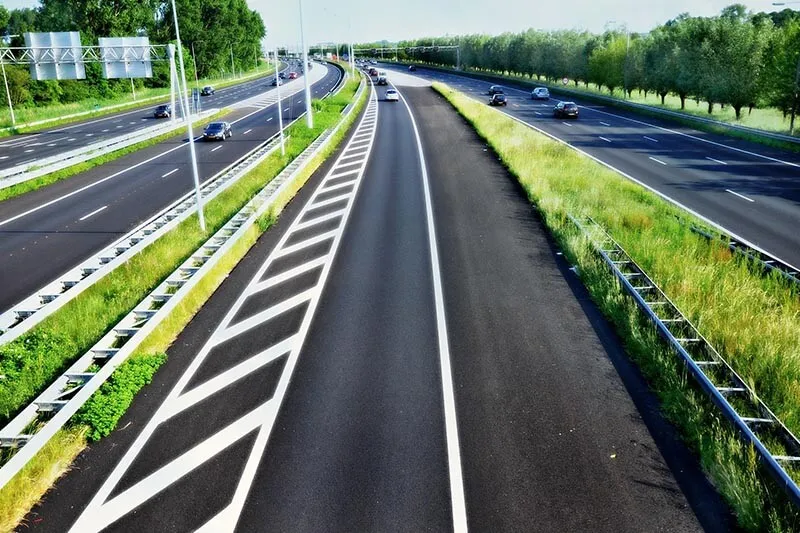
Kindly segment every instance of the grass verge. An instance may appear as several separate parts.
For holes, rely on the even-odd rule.
[[[619,286],[582,235],[578,234],[566,214],[593,216],[615,237],[715,346],[773,410],[797,434],[800,424],[800,330],[797,326],[800,308],[797,288],[777,275],[761,276],[749,262],[733,257],[725,247],[693,234],[686,223],[692,216],[621,176],[491,108],[439,83],[433,87],[443,95],[493,148],[510,172],[516,177],[570,261],[578,266],[580,275],[600,309],[616,327],[628,351],[658,395],[666,416],[679,427],[686,442],[698,453],[704,470],[734,510],[741,526],[748,531],[800,531],[800,517],[757,464],[753,450],[743,445],[707,398],[698,391],[680,363],[638,311],[632,301],[621,294]]]
[[[63,180],[101,165],[107,164],[124,156],[163,142],[175,137],[185,135],[188,129],[184,127],[120,149],[45,175],[4,188],[0,190],[0,202],[41,188]],[[208,123],[227,114],[230,110],[226,108],[193,124],[194,128],[202,127]]]
[[[127,95],[109,99],[95,99],[67,104],[61,104],[28,108],[14,109],[18,123],[28,123],[51,119],[56,119],[40,125],[26,127],[22,125],[12,128],[8,110],[0,110],[0,138],[17,134],[32,133],[60,126],[126,111],[140,107],[144,108],[156,104],[159,97],[169,97],[169,88],[148,88],[137,90],[137,100],[131,100],[131,96]],[[250,71],[241,78],[237,79],[207,79],[199,80],[199,86],[212,85],[217,89],[251,81],[256,78],[271,75],[274,71],[273,65],[263,69]],[[80,116],[58,120],[56,117],[78,113],[87,112]],[[141,100],[152,99],[149,103]],[[190,82],[192,89],[195,85]]]
[[[89,438],[102,438],[114,428],[136,392],[148,382],[157,369],[166,359],[163,355],[188,323],[263,233],[273,225],[283,209],[325,160],[339,145],[360,113],[369,93],[364,91],[354,110],[324,150],[314,158],[276,200],[268,212],[245,234],[142,343],[131,357],[113,373],[111,378],[90,400],[68,426],[58,432],[51,442],[74,442],[73,446],[54,447],[50,444],[34,457],[24,470],[0,490],[0,530],[12,529],[65,471],[71,462],[86,445]],[[341,120],[341,111],[352,99],[359,84],[356,80],[348,83],[338,95],[316,104],[319,110],[315,117],[315,128],[309,132],[301,123],[292,127],[285,157],[275,153],[242,178],[262,188],[321,133]],[[196,219],[181,223],[182,233],[153,255],[152,261],[172,259],[164,256],[164,250],[177,245],[193,234],[199,234]],[[107,329],[120,319],[121,303],[110,312],[118,318],[103,318],[97,329]],[[184,260],[174,260],[168,271],[155,273],[159,281],[150,283],[153,288],[172,270]],[[109,283],[97,293],[102,296],[114,293],[113,287],[120,287],[119,281]],[[98,304],[94,297],[90,302],[72,309],[69,314],[75,319],[75,313]],[[184,246],[183,257],[191,255],[195,245]],[[28,355],[32,357],[45,351],[31,346]],[[209,235],[216,230],[208,215]],[[73,358],[81,351],[76,346],[70,350]],[[70,316],[61,316],[58,323],[63,326]],[[242,190],[253,190],[249,184],[241,184]],[[143,279],[131,279],[131,283],[144,283]],[[145,255],[158,241],[137,256]],[[3,346],[0,350],[0,363],[3,359]],[[52,473],[46,478],[38,472]],[[57,324],[47,327],[48,334]],[[114,276],[119,269],[106,278]]]
[[[764,136],[754,132],[750,132],[697,120],[692,117],[699,117],[700,113],[693,113],[673,108],[669,106],[653,105],[652,103],[638,102],[654,108],[650,110],[641,107],[633,108],[627,105],[628,101],[607,95],[601,95],[597,92],[590,90],[585,92],[578,88],[582,98],[602,104],[633,112],[645,116],[677,123],[701,131],[718,134],[784,150],[794,152],[800,152],[800,144]],[[550,87],[553,92],[557,94],[560,90],[559,86],[552,85],[523,77],[510,75],[503,75],[494,72],[466,70],[458,71],[454,69],[435,65],[425,65],[426,68],[447,72],[482,80],[490,80],[489,82],[505,83],[512,82],[529,89],[542,86]],[[685,115],[684,117],[672,115],[666,116],[659,112],[659,108]],[[766,132],[788,134],[788,131],[774,131],[753,125],[747,125],[756,129],[762,129]],[[732,120],[721,120],[721,122],[736,123]],[[715,120],[719,120],[717,116],[712,117],[704,116]],[[571,91],[576,90],[573,86],[567,88]],[[565,98],[571,98],[568,94]]]

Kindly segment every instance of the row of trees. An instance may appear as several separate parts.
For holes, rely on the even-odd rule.
[[[0,33],[9,36],[9,46],[24,46],[23,33],[41,31],[79,31],[84,45],[97,44],[99,37],[148,36],[152,44],[163,44],[176,41],[170,0],[40,0],[40,7],[9,10],[0,5]],[[257,65],[261,54],[261,42],[267,32],[259,12],[249,9],[246,0],[176,0],[187,71],[187,76],[194,77],[194,68],[190,53],[193,44],[199,77],[220,76],[252,68]],[[86,64],[87,79],[82,81],[32,81],[27,68],[6,66],[13,103],[18,106],[26,106],[73,102],[91,98],[108,98],[129,92],[131,81],[127,80],[106,80],[102,78],[100,64]],[[136,81],[141,87],[166,87],[169,83],[168,64],[153,63],[154,78]]]
[[[665,98],[667,94],[677,94],[683,107],[687,98],[707,102],[710,114],[716,104],[731,105],[739,118],[743,107],[773,106],[792,116],[792,128],[798,105],[797,75],[800,56],[800,14],[790,10],[772,13],[749,13],[743,5],[728,6],[716,17],[693,17],[683,14],[646,34],[628,34],[624,31],[610,30],[598,35],[574,30],[547,32],[532,30],[495,36],[471,35],[398,42],[398,53],[401,59],[455,65],[458,58],[455,51],[438,49],[445,45],[459,45],[461,66],[472,69],[499,71],[551,80],[567,77],[575,83],[594,84],[614,92],[619,90],[653,92]],[[383,43],[369,43],[360,48],[378,48]],[[412,50],[420,45],[429,47],[427,51]]]

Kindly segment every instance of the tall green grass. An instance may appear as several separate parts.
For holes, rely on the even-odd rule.
[[[631,301],[623,297],[604,265],[593,254],[585,238],[577,234],[567,214],[591,216],[601,223],[627,250],[786,424],[796,433],[800,430],[800,333],[800,300],[797,288],[777,275],[763,276],[745,261],[734,258],[726,248],[693,234],[686,223],[693,217],[625,178],[504,115],[441,84],[433,84],[492,146],[511,173],[515,175],[572,261],[579,265],[580,274],[598,304],[620,331],[627,348],[661,398],[666,415],[680,427],[687,442],[699,453],[704,468],[736,513],[742,526],[749,531],[798,531],[800,522],[781,494],[757,467],[752,450],[741,444],[705,396],[697,392],[674,355],[665,348],[653,331],[640,317]]]

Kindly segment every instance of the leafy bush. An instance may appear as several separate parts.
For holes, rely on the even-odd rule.
[[[107,382],[102,385],[90,398],[78,412],[73,419],[76,424],[84,424],[90,427],[87,437],[92,442],[108,435],[116,426],[119,420],[131,404],[136,393],[152,381],[153,376],[160,366],[166,361],[167,357],[164,353],[139,355],[128,360],[115,370]]]

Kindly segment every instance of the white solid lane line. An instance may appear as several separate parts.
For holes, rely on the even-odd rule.
[[[178,171],[180,169],[176,168],[168,172],[161,176],[163,178],[164,178]]]
[[[222,148],[222,146],[218,146],[214,148],[210,151],[213,152],[214,152]]]
[[[643,138],[649,141],[656,143],[660,142],[659,141],[651,137],[645,136],[643,136]]]
[[[454,532],[464,532],[468,531],[465,497],[456,409],[445,312],[442,280],[439,261],[439,255],[436,238],[435,223],[427,170],[422,142],[413,113],[406,99],[399,94],[408,112],[415,135],[420,164],[424,195],[434,291],[434,300],[436,313],[438,345],[442,380],[445,422],[453,527]]]
[[[728,163],[725,162],[720,160],[715,159],[710,157],[706,157],[706,159],[719,164],[723,165],[727,165]]]
[[[106,209],[109,206],[105,206],[101,207],[92,212],[87,214],[80,218],[79,217],[79,221],[83,221],[100,212]]]
[[[609,143],[613,142],[609,139],[601,136],[598,138],[608,143]]]
[[[668,165],[665,162],[653,157],[649,157],[649,159],[662,165]]]
[[[726,193],[727,192],[743,199],[750,202],[755,202],[755,200],[736,192],[729,189],[726,189]]]

